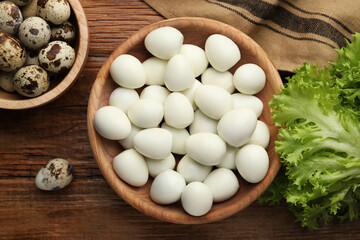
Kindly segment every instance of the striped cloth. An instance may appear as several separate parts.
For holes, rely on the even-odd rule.
[[[360,0],[263,0],[143,0],[166,18],[181,17],[205,17],[221,21],[231,25],[239,29],[248,35],[258,43],[268,54],[278,69],[285,71],[290,71],[296,68],[304,62],[317,63],[322,66],[336,59],[338,54],[332,49],[342,47],[346,45],[346,39],[351,38],[351,34],[360,31]]]

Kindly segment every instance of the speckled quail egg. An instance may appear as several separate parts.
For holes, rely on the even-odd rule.
[[[15,72],[0,72],[0,88],[8,92],[13,92],[15,91],[12,79],[13,79],[14,73]]]
[[[37,7],[38,5],[38,16],[42,17],[43,19],[52,23],[56,25],[59,25],[63,23],[69,19],[71,12],[70,3],[66,0],[38,0]]]
[[[30,17],[23,21],[24,22],[20,25],[19,34],[19,38],[22,44],[23,44],[28,48],[32,50],[36,50],[41,48],[46,45],[49,41],[51,36],[51,33],[50,28],[46,21],[39,17]]]
[[[26,52],[24,47],[23,47],[18,39],[6,33],[0,33],[0,69],[1,71],[10,72],[15,70],[20,67],[25,63],[26,57]]]
[[[21,12],[18,6],[17,7],[14,3],[7,1],[3,1],[1,2],[0,3],[0,32],[5,33],[11,34],[12,35],[16,35],[21,24],[23,20],[23,17]]]
[[[36,187],[42,190],[53,191],[61,189],[65,187],[70,184],[73,178],[73,167],[71,163],[64,159],[60,158],[56,158],[51,160],[41,168],[37,174],[35,179],[35,183]]]
[[[39,53],[40,52],[36,51],[27,50],[26,53],[26,60],[24,65],[39,65],[38,55]]]
[[[18,6],[21,7],[25,6],[29,4],[31,0],[8,0],[8,1],[12,2]]]
[[[13,81],[15,90],[20,94],[27,97],[34,97],[38,96],[47,91],[50,85],[48,78],[47,72],[38,65],[29,65],[19,69],[14,76]]]
[[[21,8],[21,12],[22,12],[23,19],[25,19],[29,17],[36,16],[37,14],[37,0],[30,0],[30,3],[25,6]]]
[[[67,43],[63,41],[51,41],[46,47],[41,50],[39,54],[39,58],[40,66],[50,72],[57,73],[65,71],[70,69],[72,66],[75,60],[75,50]]]
[[[69,22],[67,21],[62,24],[51,28],[51,41],[60,40],[60,41],[64,41],[70,43],[74,41],[75,37],[75,27]]]

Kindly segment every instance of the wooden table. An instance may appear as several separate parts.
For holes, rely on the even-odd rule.
[[[81,0],[88,20],[90,35],[90,50],[86,67],[73,87],[59,99],[45,106],[35,109],[23,111],[0,110],[0,239],[7,239],[161,239],[314,239],[360,239],[359,220],[340,224],[334,222],[315,231],[310,231],[295,223],[293,214],[283,205],[270,207],[255,204],[227,219],[210,224],[198,225],[176,225],[155,220],[135,210],[115,194],[105,181],[97,167],[88,142],[86,116],[89,93],[98,71],[113,50],[134,32],[149,24],[164,19],[140,0]],[[38,190],[34,184],[34,177],[43,164],[54,157],[60,157],[70,160],[75,168],[74,179],[70,186],[58,192],[46,192]]]

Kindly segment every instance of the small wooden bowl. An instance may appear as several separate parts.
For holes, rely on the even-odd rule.
[[[226,24],[213,20],[201,18],[178,18],[162,21],[145,27],[132,36],[113,52],[99,72],[92,88],[88,106],[88,130],[91,146],[98,165],[104,177],[117,194],[135,208],[144,213],[157,219],[173,223],[190,224],[197,224],[210,222],[225,218],[245,208],[260,196],[272,181],[279,170],[280,164],[279,156],[274,151],[274,144],[277,134],[277,130],[272,121],[268,103],[272,98],[274,94],[280,92],[281,79],[276,69],[265,52],[255,42],[242,32]],[[197,45],[203,48],[207,37],[215,33],[222,34],[230,38],[239,46],[242,56],[241,60],[236,66],[231,69],[232,74],[241,64],[252,62],[260,65],[265,72],[267,77],[267,81],[263,90],[257,96],[264,102],[264,109],[260,119],[268,125],[271,134],[270,143],[267,149],[270,160],[269,170],[266,176],[260,183],[254,184],[250,184],[246,182],[239,176],[240,188],[236,195],[230,199],[221,203],[214,204],[210,212],[203,216],[199,217],[194,217],[187,214],[182,208],[180,202],[169,205],[159,205],[155,203],[150,199],[149,192],[152,181],[150,178],[145,186],[139,188],[128,185],[117,176],[112,167],[113,158],[123,150],[117,141],[111,141],[103,138],[98,134],[94,128],[93,121],[95,113],[98,109],[109,104],[108,100],[111,93],[117,86],[111,78],[109,74],[110,65],[117,56],[127,53],[135,56],[143,61],[150,57],[150,55],[145,48],[143,43],[145,38],[148,33],[155,29],[164,26],[171,26],[176,28],[182,32],[184,36],[184,43],[189,43]]]
[[[71,6],[72,11],[72,15],[69,21],[74,24],[76,31],[76,38],[74,46],[76,53],[76,58],[74,63],[70,71],[62,79],[56,80],[51,83],[49,90],[45,93],[37,97],[33,98],[26,98],[15,92],[11,93],[5,91],[0,88],[0,108],[7,109],[28,109],[38,107],[48,103],[54,100],[59,97],[67,90],[72,86],[76,80],[84,66],[87,58],[89,46],[89,38],[88,27],[86,17],[82,7],[78,0],[68,0]]]

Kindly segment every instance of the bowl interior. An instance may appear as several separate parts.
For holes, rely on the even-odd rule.
[[[88,52],[88,28],[85,14],[79,0],[69,0],[72,12],[69,20],[74,26],[76,30],[76,36],[75,41],[71,44],[74,48],[76,52],[76,59],[70,71],[51,76],[51,81],[50,86],[47,92],[35,98],[27,98],[15,92],[11,93],[7,92],[0,88],[0,108],[9,109],[25,109],[37,107],[45,104],[54,100],[61,95],[74,83],[83,67],[84,67]]]
[[[142,29],[131,37],[114,51],[100,70],[91,92],[88,108],[88,129],[90,141],[95,158],[102,173],[108,182],[117,194],[134,207],[140,211],[148,215],[161,220],[175,223],[190,224],[206,223],[225,218],[241,210],[250,204],[264,191],[274,178],[280,166],[280,161],[279,157],[274,150],[274,143],[277,133],[277,128],[272,124],[271,116],[268,105],[274,94],[280,91],[281,80],[277,71],[264,51],[251,39],[246,35],[234,28],[223,23],[208,19],[200,18],[177,18],[156,23]],[[239,46],[242,57],[239,63],[231,69],[232,74],[240,64],[249,63],[255,63],[262,67],[266,74],[267,80],[265,87],[257,96],[263,101],[264,107],[263,113],[259,119],[265,122],[269,126],[271,139],[267,150],[270,160],[269,170],[265,178],[260,183],[254,184],[250,184],[243,180],[237,173],[240,183],[240,188],[234,197],[224,202],[214,204],[210,212],[203,216],[199,217],[193,217],[187,214],[182,208],[180,203],[177,203],[165,206],[156,204],[151,201],[149,194],[152,178],[150,178],[146,185],[139,188],[130,186],[121,180],[115,173],[112,167],[113,158],[123,150],[117,141],[106,140],[96,133],[93,124],[93,120],[96,110],[104,106],[108,105],[108,100],[111,93],[117,86],[111,78],[109,74],[110,63],[118,56],[125,53],[133,55],[143,61],[152,56],[146,50],[143,42],[147,34],[153,30],[163,26],[173,26],[182,32],[184,36],[184,43],[194,44],[203,48],[207,37],[215,33],[222,34],[230,38]],[[180,156],[176,156],[178,161]]]

